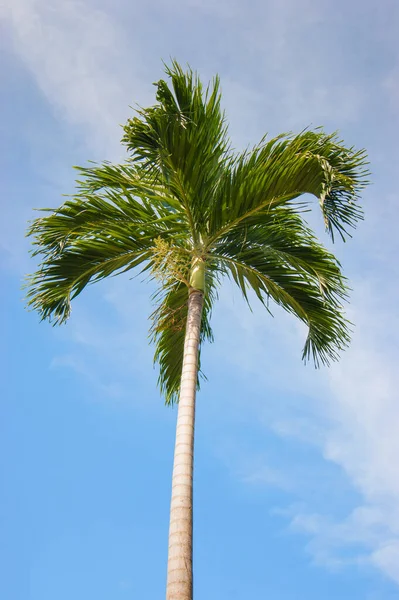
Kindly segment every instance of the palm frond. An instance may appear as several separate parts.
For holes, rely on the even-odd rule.
[[[261,302],[269,309],[269,301],[272,300],[289,312],[294,314],[308,326],[309,330],[302,357],[306,360],[312,357],[316,365],[338,359],[338,352],[346,346],[349,340],[349,325],[343,314],[342,303],[347,297],[347,287],[338,262],[335,257],[319,244],[309,229],[305,227],[300,217],[287,208],[280,208],[269,223],[242,230],[239,236],[236,231],[228,236],[215,247],[212,253],[213,259],[219,260],[219,268],[230,276],[237,284],[248,302],[248,290],[252,289]]]
[[[190,70],[185,73],[177,63],[173,62],[171,67],[165,70],[171,81],[171,88],[163,79],[156,84],[158,104],[150,108],[139,110],[139,116],[129,120],[124,129],[125,133],[123,139],[132,155],[132,160],[139,162],[143,168],[159,180],[180,203],[188,217],[193,238],[196,243],[200,235],[205,233],[206,215],[210,201],[228,155],[229,145],[224,117],[220,107],[219,78],[215,79],[205,92],[197,75]]]
[[[35,248],[33,254],[41,259],[38,270],[26,280],[28,305],[40,312],[42,318],[61,324],[69,317],[71,300],[79,294],[89,282],[99,281],[109,275],[127,271],[151,259],[155,239],[164,236],[174,236],[178,242],[184,230],[184,226],[176,213],[168,213],[162,216],[151,207],[141,202],[127,191],[123,195],[112,190],[104,190],[100,193],[82,193],[66,201],[58,210],[44,209],[50,215],[33,220],[27,234],[33,236]]]
[[[166,285],[162,286],[154,296],[154,300],[158,306],[151,316],[152,324],[150,333],[151,341],[155,343],[155,353],[154,360],[159,366],[159,376],[158,383],[168,405],[177,402],[178,398],[182,368],[186,324],[188,305],[188,287],[177,280],[170,280]],[[210,326],[210,319],[212,307],[217,295],[217,276],[209,269],[206,275],[206,290],[204,296],[204,303],[201,327],[200,348],[205,340],[213,342],[212,330]],[[199,375],[205,376],[200,369]],[[198,378],[198,389],[200,384],[200,379]]]
[[[294,203],[304,205],[310,203],[306,197],[297,199],[304,194],[310,194],[318,198],[328,232],[333,239],[335,230],[345,240],[349,228],[353,228],[362,217],[362,211],[358,202],[360,192],[367,183],[367,161],[365,151],[345,147],[335,134],[327,135],[321,130],[303,132],[297,136],[282,135],[261,144],[250,151],[245,152],[236,158],[220,180],[218,190],[214,197],[213,208],[209,222],[209,232],[212,240],[216,239],[237,225],[253,217],[259,222],[277,206]]]

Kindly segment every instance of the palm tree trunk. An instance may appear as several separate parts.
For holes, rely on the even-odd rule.
[[[203,292],[197,289],[191,289],[188,301],[188,310],[178,411],[172,483],[172,494],[170,516],[168,567],[166,600],[192,600],[193,594],[192,546],[193,538],[193,468],[195,407],[201,322],[203,303]]]

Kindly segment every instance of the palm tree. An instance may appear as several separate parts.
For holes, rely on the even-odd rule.
[[[264,137],[256,147],[240,153],[234,152],[229,143],[225,118],[221,109],[218,77],[204,90],[197,75],[174,62],[165,69],[171,85],[162,80],[157,83],[156,105],[140,111],[125,124],[123,140],[130,154],[125,164],[115,165],[108,162],[78,169],[80,176],[76,193],[57,210],[45,209],[47,215],[33,221],[27,234],[33,236],[40,265],[28,282],[28,303],[46,319],[61,324],[69,317],[71,301],[89,284],[113,274],[140,269],[159,282],[151,329],[159,371],[159,385],[168,405],[178,402],[178,411],[171,500],[167,589],[167,600],[192,600],[193,462],[195,401],[199,380],[199,354],[203,340],[211,340],[210,315],[221,279],[228,275],[238,286],[246,299],[251,289],[268,311],[270,299],[297,317],[309,327],[302,359],[327,364],[349,343],[349,329],[341,307],[348,290],[337,259],[318,242],[302,215],[315,196],[318,200],[330,238],[337,234],[344,240],[363,214],[357,202],[367,176],[365,152],[345,147],[335,134],[327,135],[322,129],[306,130],[298,135],[285,134],[269,140]]]

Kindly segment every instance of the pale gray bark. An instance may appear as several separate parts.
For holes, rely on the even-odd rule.
[[[203,292],[196,290],[191,290],[188,301],[188,310],[181,381],[177,419],[170,518],[167,585],[166,600],[193,600],[193,557],[192,553],[193,537],[193,470],[195,406],[201,322],[203,303]]]

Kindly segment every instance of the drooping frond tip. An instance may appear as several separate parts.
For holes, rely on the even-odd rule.
[[[314,132],[304,132],[304,142],[310,146],[305,151],[310,153],[310,157],[317,162],[322,172],[322,182],[317,194],[327,230],[334,242],[334,232],[337,232],[343,241],[350,235],[350,228],[355,228],[359,220],[363,220],[363,210],[359,203],[360,194],[369,183],[368,157],[365,150],[352,147],[347,148],[336,133],[327,136],[321,129]]]
[[[319,243],[292,206],[276,208],[259,222],[247,228],[235,229],[218,242],[213,255],[219,262],[219,266],[239,287],[245,299],[249,302],[249,291],[252,290],[265,307],[270,311],[269,304],[272,301],[300,319],[308,328],[308,334],[303,353],[303,360],[313,359],[316,366],[338,359],[338,353],[346,347],[349,341],[349,324],[344,317],[342,304],[347,298],[346,280],[342,275],[338,261]]]
[[[346,148],[336,134],[329,135],[318,129],[314,131],[305,131],[298,135],[284,134],[269,140],[263,139],[259,145],[236,156],[231,162],[230,168],[222,175],[218,188],[218,199],[213,205],[214,209],[210,216],[209,227],[214,238],[235,227],[246,227],[262,219],[264,215],[279,206],[290,205],[311,207],[310,196],[316,197],[319,201],[327,231],[333,239],[336,232],[344,239],[356,225],[363,215],[359,200],[360,193],[368,183],[367,155],[365,151],[352,148]]]
[[[297,136],[288,137],[289,141],[287,146],[288,154],[301,165],[304,172],[302,177],[303,189],[299,188],[298,192],[311,194],[318,197],[326,229],[333,241],[336,232],[344,242],[346,237],[351,235],[349,230],[355,228],[359,220],[363,220],[363,210],[359,203],[360,193],[369,183],[368,178],[369,174],[367,153],[364,149],[348,148],[336,133],[326,134],[321,127],[313,131],[306,130]]]

